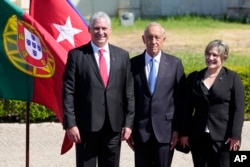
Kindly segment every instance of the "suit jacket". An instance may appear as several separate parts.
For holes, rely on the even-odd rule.
[[[187,115],[183,117],[187,120],[182,122],[185,124],[182,126],[184,131],[184,135],[191,135],[192,138],[200,138],[204,131],[207,124],[210,131],[211,138],[216,141],[223,141],[230,137],[237,139],[240,139],[241,135],[244,117],[244,104],[245,100],[244,89],[243,85],[238,74],[224,67],[223,67],[215,80],[213,85],[210,89],[210,95],[205,96],[201,88],[202,82],[206,68],[198,72],[194,72],[189,75],[187,80],[188,84],[188,94],[187,98],[188,110]]]
[[[183,68],[181,61],[177,58],[168,54],[162,52],[155,89],[153,95],[151,95],[148,84],[145,71],[145,51],[144,53],[135,57],[131,61],[132,69],[134,77],[135,95],[136,104],[134,129],[132,134],[135,141],[146,142],[150,137],[154,133],[158,142],[163,143],[169,143],[171,139],[173,129],[174,130],[178,131],[178,121],[180,112],[184,111],[183,106],[184,101],[185,87],[185,76]]]
[[[110,57],[110,68],[109,79],[107,87],[105,88],[99,72],[99,68],[95,59],[91,43],[87,44],[69,51],[63,79],[63,98],[64,120],[64,129],[76,126],[81,130],[88,132],[95,132],[100,130],[103,126],[105,119],[105,115],[109,117],[110,123],[113,131],[120,132],[122,127],[128,127],[132,129],[134,117],[134,91],[133,78],[131,70],[131,66],[128,52],[109,43]],[[107,114],[104,113],[107,111]]]

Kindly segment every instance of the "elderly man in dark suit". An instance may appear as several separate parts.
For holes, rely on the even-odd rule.
[[[129,56],[128,52],[122,49],[108,43],[108,39],[111,32],[111,21],[108,15],[102,12],[97,12],[90,19],[89,31],[91,35],[91,41],[87,44],[69,51],[68,58],[63,79],[63,97],[64,119],[64,126],[70,139],[76,143],[76,161],[77,167],[96,167],[96,159],[98,159],[98,167],[118,167],[119,165],[121,140],[127,140],[131,135],[134,118],[134,85]]]
[[[132,135],[128,143],[135,151],[135,167],[150,167],[154,166],[159,167],[170,167],[174,148],[178,140],[178,133],[180,112],[184,111],[185,83],[185,76],[181,60],[173,56],[163,52],[161,49],[166,38],[164,29],[160,24],[153,22],[148,25],[145,29],[144,34],[142,37],[143,41],[146,46],[146,50],[142,54],[132,58],[131,63],[134,77],[135,93],[135,116],[134,129]]]

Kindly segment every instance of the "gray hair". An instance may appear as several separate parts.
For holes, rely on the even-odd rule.
[[[157,26],[161,27],[162,31],[162,36],[165,37],[166,35],[165,30],[162,26],[162,25],[156,22],[152,22],[150,23],[146,26],[144,30],[144,35],[145,33],[148,29],[149,27],[153,26]]]
[[[225,61],[228,58],[229,54],[229,47],[227,43],[225,41],[221,40],[214,40],[210,42],[205,49],[205,54],[210,50],[215,47],[217,48],[219,55],[221,58],[221,59]]]
[[[111,29],[111,20],[109,16],[105,13],[101,11],[95,13],[91,16],[89,24],[90,29],[93,25],[95,23],[93,22],[97,19],[101,19],[99,18],[104,19],[107,21],[109,29],[110,27]]]

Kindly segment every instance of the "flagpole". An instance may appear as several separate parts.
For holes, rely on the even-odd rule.
[[[29,151],[30,135],[30,102],[27,102],[26,105],[26,167],[29,167]],[[29,15],[31,15],[31,8],[32,0],[30,0],[29,3]]]
[[[31,15],[31,6],[33,2],[31,1],[33,0],[30,0],[29,3],[29,15]]]
[[[29,161],[30,156],[29,151],[30,135],[30,102],[27,102],[26,105],[26,167],[29,167],[29,165],[30,159]],[[30,0],[29,3],[29,15],[31,15],[31,8],[32,0]]]
[[[26,102],[26,167],[29,167],[29,148],[30,134],[29,136],[30,132],[30,102]]]

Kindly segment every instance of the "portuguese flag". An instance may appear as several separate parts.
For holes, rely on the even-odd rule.
[[[0,21],[0,98],[19,100],[30,102],[34,102],[45,106],[51,109],[62,123],[63,119],[62,98],[62,77],[67,56],[67,51],[60,45],[56,41],[53,37],[30,16],[8,0],[0,0],[0,7],[1,14]]]

